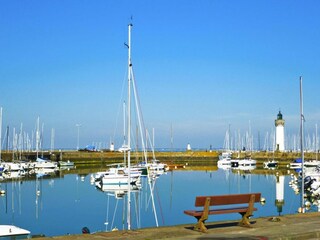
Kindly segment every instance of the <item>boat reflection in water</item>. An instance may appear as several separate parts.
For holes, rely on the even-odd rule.
[[[302,180],[301,167],[300,169],[296,169],[296,174],[291,174],[291,180],[289,184],[295,193],[296,194],[301,194],[303,191],[304,197],[303,202],[301,205],[305,207],[306,210],[314,209],[318,211],[320,211],[320,166],[315,166],[317,167],[304,167],[304,180],[303,188],[305,189],[302,189]]]
[[[130,187],[130,192],[137,192],[141,190],[141,185],[139,184],[130,184],[130,186],[126,185],[109,185],[101,184],[98,182],[96,182],[95,185],[97,189],[103,192],[106,192],[108,195],[113,196],[117,199],[122,199],[128,192]]]
[[[91,184],[95,186],[97,190],[106,193],[107,199],[107,206],[105,223],[105,231],[111,231],[118,230],[120,227],[122,230],[126,229],[125,221],[125,217],[128,213],[126,206],[129,199],[133,199],[134,203],[134,210],[133,219],[135,219],[135,222],[131,222],[135,228],[141,228],[143,211],[148,212],[153,214],[155,223],[154,221],[155,226],[158,226],[157,208],[155,204],[154,195],[155,186],[156,182],[159,178],[165,171],[159,172],[161,171],[151,172],[150,170],[148,176],[141,177],[142,180],[136,181],[132,184],[131,182],[126,184],[106,184],[101,181],[97,180],[91,176]],[[119,223],[119,217],[122,216],[122,219]],[[132,197],[128,198],[130,194]],[[113,198],[113,200],[109,198]]]

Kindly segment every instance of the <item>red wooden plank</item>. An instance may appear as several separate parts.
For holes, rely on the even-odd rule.
[[[200,196],[196,197],[195,204],[196,207],[199,207],[204,206],[206,198],[209,197],[210,197],[210,206],[219,205],[241,204],[249,203],[251,195],[255,194],[255,202],[259,202],[261,197],[261,193],[249,193],[247,194],[234,194],[228,195],[208,196]]]

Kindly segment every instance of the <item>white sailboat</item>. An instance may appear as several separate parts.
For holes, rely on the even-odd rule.
[[[131,57],[131,32],[132,24],[128,24],[128,44],[126,45],[128,48],[128,98],[127,117],[128,121],[127,135],[128,139],[126,145],[128,146],[127,159],[127,165],[129,170],[128,173],[128,183],[127,206],[127,229],[131,231],[131,190],[130,185],[131,173],[130,168],[131,170],[131,124],[132,126],[131,119],[131,87],[132,85],[135,103],[136,111],[136,117],[140,134],[141,141],[144,159],[147,161],[147,156],[144,138],[145,134],[143,131],[144,128],[142,122],[142,114],[139,101],[138,99],[136,85],[133,72]],[[150,192],[151,196],[150,197],[152,203],[153,211],[156,223],[156,227],[158,224],[156,209],[154,203],[153,188],[149,182]]]
[[[39,157],[40,146],[41,144],[40,126],[40,120],[38,116],[37,121],[36,138],[36,161],[32,163],[33,168],[38,169],[54,169],[58,167],[57,162],[54,162],[50,160]]]
[[[57,163],[50,160],[40,158],[39,156],[33,164],[33,167],[36,169],[54,169],[58,167]]]
[[[30,231],[23,229],[13,225],[0,225],[0,237],[16,237],[20,236],[27,237],[30,233]]]
[[[309,161],[305,161],[304,166],[307,167],[315,167],[320,166],[320,161],[318,159],[318,136],[317,132],[318,132],[317,128],[317,124],[315,125],[316,129],[315,144],[315,149],[316,155],[315,159]]]
[[[135,191],[139,190],[139,185],[141,173],[141,167],[136,167],[131,165],[131,152],[132,148],[131,137],[131,129],[132,125],[131,112],[131,105],[135,105],[135,111],[138,129],[140,130],[140,135],[143,153],[144,161],[147,161],[147,156],[144,138],[146,135],[143,131],[144,127],[142,122],[142,114],[137,94],[136,84],[134,80],[131,57],[131,32],[132,24],[128,24],[128,44],[124,44],[128,47],[128,91],[126,108],[124,106],[124,141],[122,147],[117,151],[123,152],[124,156],[124,166],[119,166],[122,164],[116,164],[116,166],[111,166],[107,171],[95,173],[95,176],[91,176],[91,183],[103,190],[111,190],[115,189],[119,190],[119,196],[124,196],[125,192],[127,206],[126,208],[127,214],[126,218],[127,230],[131,230],[131,191]],[[150,199],[153,204],[153,212],[155,216],[157,227],[158,223],[156,213],[156,209],[154,205],[153,189],[149,183],[151,195]]]
[[[145,157],[143,162],[141,162],[137,165],[138,169],[139,167],[142,168],[142,171],[145,172],[145,175],[154,176],[158,176],[163,174],[167,171],[169,170],[168,164],[160,162],[157,158],[156,160],[155,152],[154,135],[154,128],[153,131],[152,138],[152,143],[151,143],[148,131],[146,131],[147,141],[149,140],[151,146],[152,152],[152,158],[151,160],[147,160],[147,157]]]
[[[219,156],[218,162],[217,163],[218,168],[224,169],[228,169],[231,168],[232,153],[230,149],[230,124],[229,127],[227,131],[226,131],[224,143],[224,150]]]
[[[130,169],[123,165],[125,164],[117,163],[119,164],[113,164],[109,165],[109,169],[104,172],[97,173],[95,177],[95,181],[97,182],[101,182],[102,185],[127,185],[129,180],[130,184],[135,184],[139,182],[140,181],[141,171],[138,170],[140,169]],[[130,181],[129,178],[129,171],[130,173]]]
[[[303,97],[302,82],[302,78],[300,75],[300,140],[301,158],[301,162],[302,166],[301,171],[301,180],[302,178],[301,185],[301,208],[299,212],[305,213],[304,194],[304,180],[305,176],[304,169],[304,130],[304,121],[305,121],[303,109]]]
[[[262,164],[264,164],[264,168],[269,169],[274,169],[278,167],[278,160],[277,162],[274,158],[275,148],[276,143],[275,145],[276,140],[275,137],[275,133],[273,136],[272,152],[273,156],[272,160],[269,159]]]
[[[30,231],[23,229],[13,225],[0,225],[0,237],[9,237],[22,236],[26,236],[30,234]],[[2,142],[2,137],[1,139],[2,133],[2,106],[0,109],[0,143]],[[1,156],[2,144],[0,144],[0,161],[1,163]]]

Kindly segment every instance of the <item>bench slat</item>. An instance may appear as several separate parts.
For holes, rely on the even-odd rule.
[[[234,194],[228,195],[208,196],[197,196],[195,202],[195,206],[198,207],[204,206],[206,199],[206,198],[210,197],[210,206],[219,205],[241,204],[249,203],[251,195],[255,195],[255,202],[259,202],[261,198],[261,193],[250,193],[248,194]]]
[[[217,214],[236,213],[243,213],[247,212],[248,208],[229,208],[225,209],[217,209],[209,210],[208,214],[210,215]],[[204,211],[190,210],[185,210],[184,213],[188,215],[196,217],[199,216],[199,217],[202,216],[203,212]],[[257,208],[254,208],[253,211],[257,211]]]

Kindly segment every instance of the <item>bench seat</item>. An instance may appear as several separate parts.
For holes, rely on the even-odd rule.
[[[219,214],[236,213],[246,213],[248,211],[248,207],[240,207],[238,208],[233,208],[215,209],[209,210],[208,213],[210,215]],[[201,217],[203,213],[203,211],[191,210],[185,210],[184,213],[191,216],[197,217],[197,216]],[[253,208],[253,211],[256,211],[257,209],[258,208]]]

